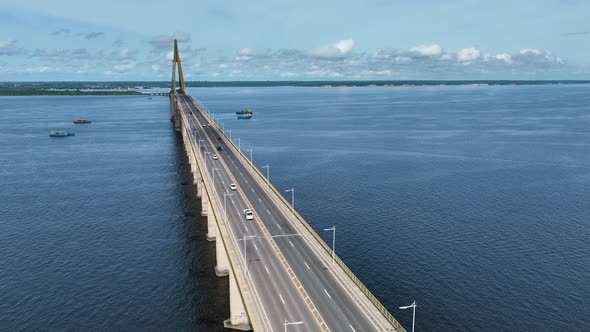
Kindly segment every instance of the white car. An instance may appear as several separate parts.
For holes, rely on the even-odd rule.
[[[213,160],[218,160],[218,156],[215,154],[212,156]]]
[[[253,213],[252,210],[248,209],[244,209],[246,210],[243,210],[245,217],[247,220],[251,220],[255,217],[253,217]]]
[[[232,191],[236,191],[237,190],[237,186],[233,183],[230,184],[230,188]]]

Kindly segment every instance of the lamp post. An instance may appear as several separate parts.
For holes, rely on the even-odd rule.
[[[323,230],[326,231],[332,231],[333,233],[333,237],[332,254],[332,264],[334,264],[335,250],[335,235],[336,229],[335,224],[333,227],[326,229]]]
[[[238,148],[241,152],[241,142],[240,138],[237,138],[238,142]]]
[[[292,195],[291,200],[291,204],[293,216],[295,216],[294,211],[294,192],[295,192],[294,188],[290,188],[292,189],[285,190],[285,192],[291,192]]]
[[[224,213],[226,224],[228,223],[227,210],[227,196],[231,196],[235,194],[229,193],[224,193]]]
[[[269,165],[265,165],[263,166],[262,167],[262,168],[266,168],[266,175],[267,179],[267,183],[270,187],[269,169],[270,167]]]
[[[415,317],[416,303],[414,300],[413,303],[411,305],[407,306],[403,306],[398,308],[404,310],[410,308],[414,309],[413,310],[412,330],[412,332],[414,332],[415,321]]]
[[[248,275],[248,271],[249,271],[248,267],[247,256],[247,250],[246,241],[249,239],[255,238],[257,236],[255,235],[248,235],[244,234],[243,238],[244,246],[244,262],[246,266],[246,275]]]
[[[291,322],[287,321],[287,320],[285,317],[284,323],[285,324],[283,324],[285,328],[284,331],[287,332],[287,326],[290,325],[300,325],[304,323],[301,321],[295,322]]]
[[[229,135],[230,141],[232,138],[232,132],[230,128],[229,130]]]
[[[225,126],[224,128],[224,122],[222,122],[222,131],[225,132],[225,128],[224,130]]]
[[[253,168],[253,157],[252,152],[253,154],[253,148],[251,147],[252,148],[245,150],[248,152],[250,152],[250,161]]]

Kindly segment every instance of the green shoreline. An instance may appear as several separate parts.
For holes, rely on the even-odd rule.
[[[69,90],[59,90],[37,89],[25,88],[27,89],[10,89],[2,88],[0,91],[0,96],[67,96],[73,96],[96,95],[100,96],[121,95],[144,95],[143,93],[136,91],[130,90],[132,91],[91,91]]]

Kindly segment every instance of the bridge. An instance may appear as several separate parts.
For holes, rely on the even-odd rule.
[[[302,217],[232,140],[213,120],[201,105],[187,94],[177,42],[175,40],[171,87],[171,120],[176,131],[180,132],[202,208],[201,215],[207,219],[207,240],[215,241],[216,253],[215,275],[229,278],[230,316],[224,323],[225,328],[261,331],[406,331],[398,322]],[[178,70],[179,88],[176,87],[176,70]],[[247,209],[251,211],[252,218],[245,216]]]

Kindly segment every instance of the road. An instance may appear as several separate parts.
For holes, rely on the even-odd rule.
[[[206,161],[206,169],[213,177],[215,192],[227,211],[227,219],[234,241],[240,241],[241,260],[246,252],[248,265],[248,273],[254,283],[256,295],[260,300],[273,331],[283,331],[283,321],[303,321],[301,325],[288,325],[288,331],[379,331],[376,325],[354,300],[350,294],[337,278],[331,268],[321,260],[312,247],[293,225],[290,213],[276,204],[255,173],[248,169],[250,165],[241,160],[242,156],[233,150],[222,135],[214,125],[206,126],[209,121],[194,105],[190,96],[179,94],[178,99],[188,116],[193,138],[200,146],[201,152]],[[245,220],[243,209],[251,209],[254,213],[254,220]],[[237,184],[237,190],[233,191],[229,188],[231,183]],[[243,236],[251,236],[244,247]],[[216,145],[221,145],[221,151],[216,151]],[[219,159],[212,159],[215,153]],[[217,137],[223,138],[220,142]]]

